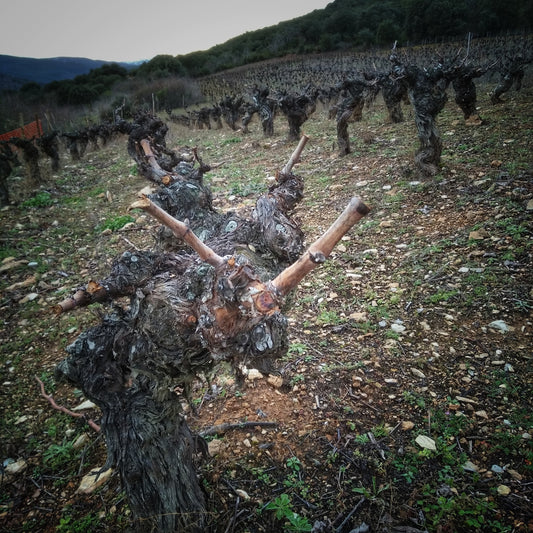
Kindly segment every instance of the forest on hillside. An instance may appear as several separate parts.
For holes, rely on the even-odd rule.
[[[32,120],[45,109],[71,106],[68,118],[91,111],[97,102],[106,101],[112,109],[123,105],[125,94],[130,100],[146,103],[163,91],[166,99],[165,106],[176,107],[198,103],[202,97],[187,80],[196,79],[236,67],[287,56],[341,52],[365,52],[391,47],[395,41],[399,47],[408,47],[420,44],[441,43],[456,40],[464,42],[467,35],[473,38],[502,36],[531,30],[533,18],[533,4],[526,0],[383,0],[335,0],[322,9],[315,10],[306,15],[255,31],[246,33],[206,50],[183,55],[158,55],[130,72],[118,64],[107,64],[71,79],[42,84],[31,81],[16,91],[3,91],[0,101],[0,132],[20,127],[20,120]],[[175,97],[169,100],[168,91],[161,80],[175,79],[171,93]]]
[[[315,10],[307,15],[239,36],[211,49],[177,57],[187,72],[194,77],[209,74],[237,66],[291,54],[305,54],[389,46],[396,41],[409,45],[462,38],[469,32],[478,37],[499,35],[503,32],[530,30],[533,19],[533,5],[526,0],[513,0],[506,2],[494,0],[336,0],[323,9]]]

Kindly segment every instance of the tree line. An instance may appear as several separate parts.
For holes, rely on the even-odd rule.
[[[252,32],[248,32],[210,49],[177,57],[189,75],[193,77],[204,76],[239,66],[294,54],[305,54],[352,50],[365,50],[376,47],[387,47],[397,40],[408,45],[434,43],[436,35],[440,41],[465,37],[469,32],[478,37],[492,36],[507,32],[526,31],[531,29],[533,21],[533,5],[526,0],[511,0],[507,2],[496,0],[336,0],[325,7],[300,17]]]
[[[478,37],[499,35],[504,33],[529,31],[533,24],[533,4],[527,0],[509,0],[505,2],[498,0],[335,0],[322,9],[315,10],[306,15],[255,31],[247,32],[212,48],[184,55],[159,55],[130,71],[115,63],[111,63],[69,80],[54,81],[43,86],[33,82],[24,85],[17,93],[24,106],[51,104],[62,106],[90,106],[106,97],[123,81],[133,87],[143,83],[178,77],[195,79],[237,67],[288,56],[353,51],[366,52],[377,47],[388,48],[397,40],[407,46],[434,43],[437,35],[439,41],[462,39],[468,34]],[[0,130],[5,131],[19,125],[17,116],[9,113],[10,107],[7,103],[5,108],[0,108]],[[181,96],[181,104],[185,104],[185,97]]]

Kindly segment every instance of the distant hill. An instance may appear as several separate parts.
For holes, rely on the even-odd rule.
[[[31,82],[36,82],[40,84],[45,84],[56,81],[74,78],[79,75],[88,73],[91,70],[113,62],[101,60],[94,60],[83,58],[61,57],[42,59],[29,58],[4,55],[0,55],[0,89],[17,89],[26,83]],[[139,64],[129,63],[118,63],[119,65],[128,69],[135,68]]]
[[[170,75],[180,72],[194,78],[245,65],[282,56],[350,50],[362,50],[374,47],[390,47],[397,40],[400,46],[454,39],[465,39],[468,34],[474,37],[503,35],[514,32],[529,32],[533,27],[533,2],[526,0],[499,1],[478,0],[334,0],[322,9],[317,9],[305,15],[257,30],[244,33],[210,49],[176,56],[180,66],[172,65],[173,69],[168,70],[168,55],[158,56],[147,62],[145,72],[151,75]],[[68,57],[37,59],[0,55],[0,89],[17,89],[27,82],[46,83],[74,78],[112,62]],[[128,70],[139,67],[139,63],[117,63]]]
[[[517,32],[530,32],[533,27],[533,2],[529,0],[333,0],[323,9],[317,9],[305,15],[254,31],[244,33],[208,50],[177,56],[191,77],[199,77],[232,68],[278,57],[349,50],[367,50],[373,47],[391,47],[395,41],[401,46],[465,39],[468,34],[475,38],[502,35]]]

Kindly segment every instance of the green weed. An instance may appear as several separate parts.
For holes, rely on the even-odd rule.
[[[312,530],[312,526],[308,519],[293,511],[291,499],[287,494],[283,493],[265,506],[265,509],[275,511],[275,515],[278,520],[285,520],[284,527],[285,525],[285,531],[298,532],[306,532]]]
[[[23,207],[31,207],[40,208],[47,207],[53,204],[53,201],[50,193],[45,191],[37,193],[34,197],[29,199],[22,202],[21,205]]]
[[[127,224],[136,220],[132,216],[128,215],[122,215],[107,219],[96,227],[96,231],[99,232],[106,231],[104,230],[108,229],[112,231],[116,231],[122,228]]]

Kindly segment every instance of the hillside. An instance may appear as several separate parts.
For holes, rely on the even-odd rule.
[[[352,50],[366,50],[377,47],[389,47],[397,40],[401,46],[457,39],[463,40],[469,32],[475,37],[529,31],[533,28],[533,3],[527,0],[515,0],[511,2],[487,2],[483,0],[405,0],[335,0],[322,9],[317,9],[306,15],[255,31],[248,32],[206,50],[175,56],[183,67],[183,74],[194,78],[265,60],[290,55]],[[59,80],[70,79],[110,62],[68,57],[44,59],[23,58],[0,55],[0,90],[18,88],[25,82],[31,81],[43,84]],[[128,63],[119,63],[129,70],[139,65]]]
[[[4,55],[0,55],[0,90],[5,89],[18,89],[27,82],[35,82],[41,84],[46,84],[51,82],[74,78],[79,75],[88,73],[90,70],[98,68],[105,64],[111,63],[103,60],[94,60],[83,58],[61,57],[42,59],[29,58]],[[119,63],[119,65],[129,69],[133,68],[135,65],[128,63]]]
[[[492,81],[479,86],[480,125],[466,125],[451,98],[438,120],[444,146],[443,166],[434,178],[421,179],[413,173],[413,157],[418,141],[411,108],[405,105],[406,122],[390,124],[381,97],[364,110],[362,122],[349,124],[354,152],[340,159],[335,148],[335,123],[320,106],[303,128],[310,140],[295,171],[305,182],[304,197],[294,214],[309,244],[327,228],[353,195],[360,196],[373,210],[347,234],[328,259],[298,286],[289,312],[290,346],[278,369],[285,385],[278,389],[257,375],[242,388],[221,368],[211,383],[197,382],[192,395],[199,414],[188,413],[188,424],[197,432],[230,421],[238,427],[211,439],[211,456],[202,461],[199,473],[211,507],[205,533],[303,531],[322,521],[322,532],[439,533],[526,533],[532,529],[533,467],[531,394],[533,296],[531,289],[533,188],[531,160],[533,90],[529,73],[520,92],[509,92],[501,105],[491,105],[488,96]],[[127,209],[147,182],[140,177],[127,151],[127,138],[119,136],[75,163],[64,149],[60,168],[31,200],[0,210],[2,232],[0,298],[0,406],[2,410],[0,452],[5,470],[0,495],[0,532],[131,532],[131,515],[116,473],[88,495],[77,490],[84,475],[106,463],[104,440],[84,422],[90,418],[99,421],[99,409],[85,405],[86,418],[75,419],[57,410],[42,396],[35,375],[57,404],[74,409],[86,402],[82,392],[55,379],[54,368],[65,356],[65,347],[110,309],[97,305],[56,316],[49,309],[89,281],[106,277],[113,259],[124,252],[153,249],[157,224],[145,216],[131,216]],[[272,138],[264,139],[257,118],[249,124],[249,134],[228,129],[194,130],[170,122],[166,147],[181,154],[196,146],[202,159],[214,168],[204,176],[213,192],[215,209],[226,212],[250,210],[259,194],[267,190],[275,173],[284,166],[295,146],[287,141],[287,122],[278,114]],[[239,428],[239,423],[261,420],[276,424],[268,428]]]

